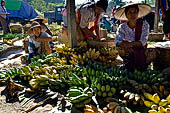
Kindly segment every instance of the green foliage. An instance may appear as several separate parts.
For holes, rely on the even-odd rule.
[[[16,38],[24,38],[28,36],[25,34],[15,34],[7,33],[9,34],[2,35],[0,36],[0,40],[2,38],[8,40],[10,40]]]
[[[43,0],[33,0],[30,2],[28,3],[34,7],[32,8],[39,10],[37,11],[43,12],[47,11],[46,4],[47,3]]]
[[[62,3],[48,3],[47,8],[48,11],[55,11],[55,7],[58,6],[64,6],[64,4]]]

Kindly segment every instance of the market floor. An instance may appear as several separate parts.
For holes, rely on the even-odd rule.
[[[6,88],[4,87],[0,87],[0,113],[21,113],[23,109],[21,107],[19,103],[19,102],[10,103],[6,103],[6,96],[4,95],[2,95],[2,91]]]

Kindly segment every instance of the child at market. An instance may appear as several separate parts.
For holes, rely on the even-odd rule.
[[[27,58],[28,63],[32,62],[31,61],[31,57],[32,59],[33,57],[44,53],[49,54],[51,54],[51,48],[49,47],[49,43],[47,42],[52,41],[52,36],[51,36],[47,33],[43,31],[47,30],[37,22],[35,21],[34,21],[31,26],[29,30],[28,31],[29,36],[28,40],[29,38],[29,43],[28,47],[29,55]]]

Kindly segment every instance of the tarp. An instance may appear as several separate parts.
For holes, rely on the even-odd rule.
[[[7,10],[20,10],[21,6],[22,0],[5,0],[6,3],[5,6]]]
[[[37,15],[38,17],[38,15],[31,5],[28,4],[22,1],[21,4],[20,9],[18,10],[7,10],[8,13],[10,13],[9,17],[17,17],[25,19],[32,19],[36,17]]]

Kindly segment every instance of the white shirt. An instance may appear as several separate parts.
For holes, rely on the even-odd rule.
[[[88,24],[90,22],[95,22],[97,18],[97,14],[95,13],[94,8],[89,8],[89,4],[85,5],[80,9],[81,18],[79,26],[82,28],[85,28]],[[78,13],[78,10],[77,11]]]
[[[39,48],[40,46],[40,42],[39,42],[35,40],[35,36],[31,36],[28,38],[30,43],[34,44],[36,48]],[[46,32],[42,32],[40,36],[40,38],[43,37],[43,38],[48,37],[46,38],[53,37],[51,36],[47,33]],[[28,45],[28,49],[29,53],[33,53],[34,52],[33,49],[35,48],[33,48],[29,46]]]
[[[122,24],[121,24],[118,29],[117,34],[116,32],[115,44],[120,43],[124,40],[127,41],[131,42],[134,41],[135,41],[135,29],[131,29],[128,25],[127,22]],[[149,25],[147,21],[144,21],[143,23],[141,36],[140,40],[143,46],[144,46],[146,45],[149,34]]]

